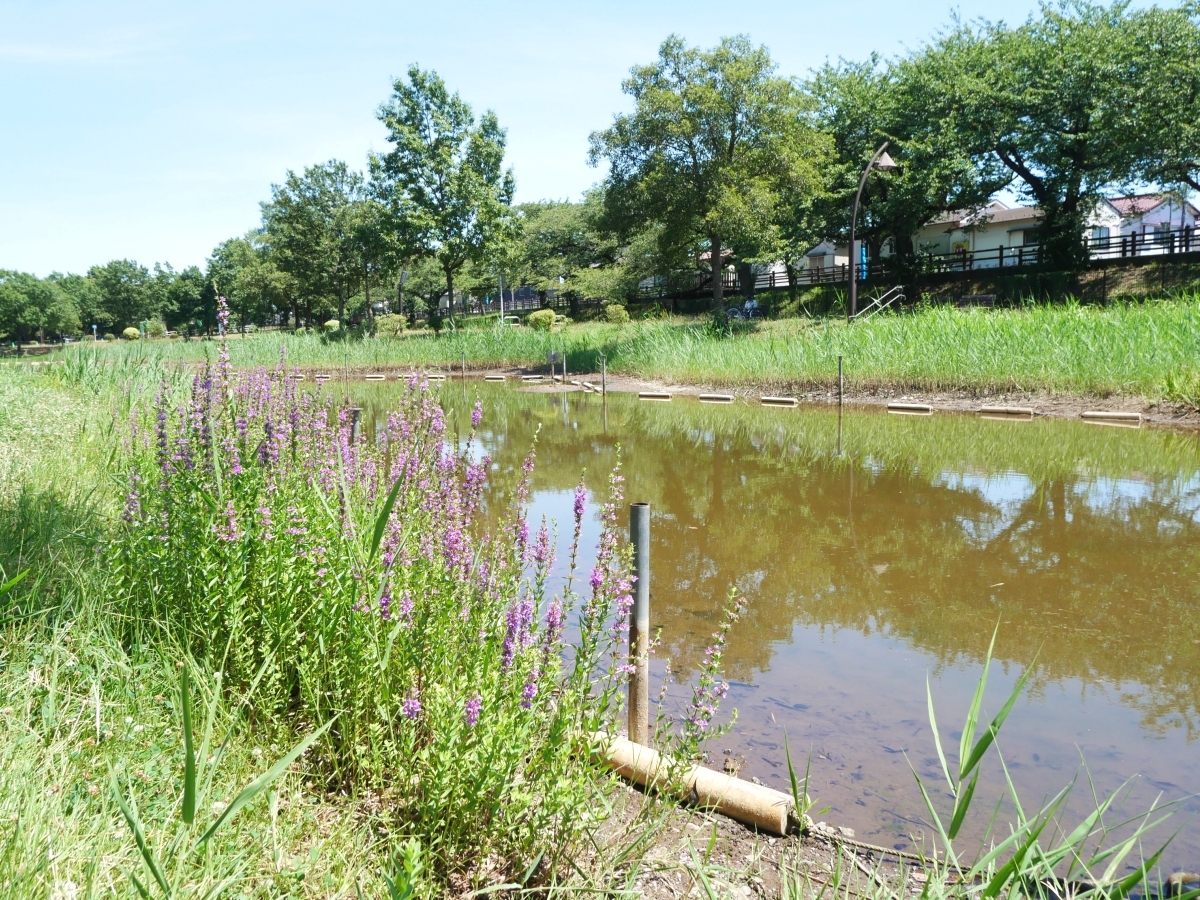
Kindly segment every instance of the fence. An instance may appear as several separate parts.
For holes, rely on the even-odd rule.
[[[1096,261],[1180,255],[1200,252],[1200,235],[1195,228],[1187,228],[1149,233],[1087,238],[1085,244],[1089,259]],[[1035,266],[1040,262],[1040,246],[1036,245],[992,248],[986,250],[940,254],[923,253],[906,259],[907,267],[915,274],[925,275]],[[771,271],[757,274],[754,280],[754,291],[849,282],[849,265],[843,263],[829,266],[812,266],[784,272]],[[645,300],[691,296],[711,292],[712,276],[708,273],[679,274],[658,278],[639,286],[639,298]],[[880,257],[858,268],[859,280],[869,281],[896,277],[899,257]],[[723,293],[735,293],[743,289],[736,273],[727,271],[723,273]]]

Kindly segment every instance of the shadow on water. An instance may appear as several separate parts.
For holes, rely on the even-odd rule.
[[[1016,779],[1031,798],[1054,792],[1074,776],[1082,753],[1100,792],[1109,792],[1136,774],[1130,810],[1148,805],[1159,791],[1172,800],[1200,790],[1200,443],[1195,436],[1160,431],[1104,428],[1074,421],[996,422],[966,416],[902,417],[870,412],[845,413],[839,455],[837,410],[705,406],[686,399],[657,405],[614,394],[607,403],[592,395],[524,393],[507,386],[449,383],[440,388],[454,427],[465,437],[470,406],[478,396],[486,410],[479,441],[495,461],[489,502],[506,502],[535,433],[539,433],[533,506],[568,528],[571,490],[586,468],[589,488],[600,488],[620,448],[628,498],[653,504],[652,610],[663,631],[662,655],[685,677],[699,665],[731,583],[750,599],[748,614],[732,633],[726,657],[739,724],[725,746],[746,758],[744,773],[784,788],[783,729],[796,746],[811,746],[817,798],[833,807],[830,817],[888,845],[908,846],[923,826],[909,762],[925,777],[935,764],[925,710],[925,677],[948,722],[967,706],[992,629],[1003,622],[995,654],[1004,668],[986,697],[994,713],[1024,666],[1038,658],[1025,700],[1006,727],[1003,750]],[[1183,865],[1200,860],[1200,834],[1189,823],[1171,852]],[[390,386],[359,393],[371,419],[387,408]],[[999,797],[1003,777],[997,766],[980,785]]]

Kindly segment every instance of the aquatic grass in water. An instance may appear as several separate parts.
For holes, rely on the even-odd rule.
[[[590,734],[610,727],[620,675],[621,613],[629,608],[628,560],[616,537],[621,476],[613,474],[597,562],[585,603],[570,590],[551,599],[543,590],[551,561],[545,523],[533,535],[523,510],[535,456],[529,453],[515,509],[489,533],[475,519],[490,461],[447,449],[443,410],[416,377],[373,444],[356,438],[351,415],[298,390],[282,367],[234,375],[225,357],[196,377],[183,407],[175,408],[166,389],[135,426],[124,467],[124,530],[112,553],[119,605],[133,641],[158,641],[163,627],[199,659],[222,669],[231,685],[256,684],[256,710],[295,732],[330,725],[317,745],[328,787],[375,793],[382,799],[388,830],[418,838],[440,876],[454,870],[471,874],[486,857],[498,855],[514,873],[543,853],[538,871],[554,871],[580,832],[593,781],[579,752]],[[579,614],[580,638],[565,665],[561,627],[571,613]]]

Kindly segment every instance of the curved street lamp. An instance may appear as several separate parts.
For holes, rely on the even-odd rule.
[[[883,171],[897,170],[899,167],[885,151],[889,142],[885,141],[878,149],[864,170],[856,195],[851,221],[849,255],[849,275],[850,279],[848,317],[848,322],[857,314],[857,256],[855,250],[856,221],[862,192],[869,174],[873,168]]]

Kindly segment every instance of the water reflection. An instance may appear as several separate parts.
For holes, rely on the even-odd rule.
[[[664,633],[661,654],[686,675],[696,669],[732,583],[750,600],[746,618],[732,633],[726,658],[740,717],[730,748],[747,755],[747,772],[783,786],[782,728],[796,746],[813,748],[816,792],[834,818],[889,844],[910,842],[924,815],[907,763],[935,779],[924,697],[927,673],[947,725],[965,709],[994,625],[1003,621],[995,655],[1002,665],[987,699],[992,711],[1023,667],[1037,659],[1030,689],[1001,739],[1014,776],[1032,800],[1057,790],[1073,775],[1083,750],[1099,789],[1107,792],[1137,773],[1144,777],[1131,802],[1148,802],[1159,788],[1178,798],[1200,787],[1200,614],[1200,446],[1192,436],[1148,430],[1104,429],[1063,421],[994,422],[961,416],[905,418],[873,413],[704,406],[688,400],[653,405],[628,397],[534,393],[450,384],[440,388],[464,435],[469,405],[480,395],[487,410],[480,438],[496,462],[489,503],[504,503],[537,433],[534,512],[570,522],[570,490],[585,470],[589,487],[600,487],[620,452],[630,500],[648,500],[653,508],[652,610]],[[1200,857],[1195,826],[1188,826],[1171,856],[1184,863]],[[387,388],[361,397],[374,410],[387,408]],[[980,790],[999,797],[1002,774],[992,770]]]

